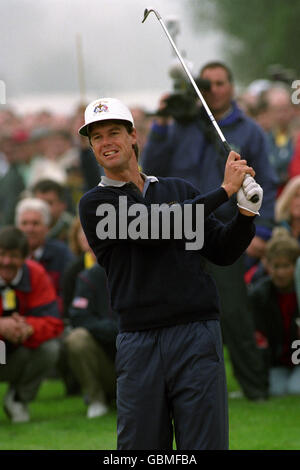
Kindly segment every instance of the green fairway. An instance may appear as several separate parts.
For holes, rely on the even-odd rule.
[[[22,424],[11,424],[1,406],[0,411],[0,450],[110,450],[116,448],[116,410],[112,411],[103,417],[94,419],[85,418],[86,408],[81,397],[66,397],[62,383],[56,380],[50,380],[43,383],[36,401],[30,404],[30,408],[32,419],[30,423]],[[300,450],[299,424],[300,420],[300,397],[284,397],[282,398],[273,398],[265,402],[252,403],[243,398],[229,398],[230,434],[230,449],[235,450]],[[227,358],[228,393],[240,390],[232,374],[230,365]],[[0,401],[2,401],[6,388],[6,384],[0,384]]]
[[[36,400],[30,404],[31,422],[22,424],[11,424],[1,407],[0,412],[0,450],[46,450],[87,450],[114,449],[116,445],[116,412],[114,411],[98,419],[86,419],[86,408],[81,397],[66,397],[62,383],[54,379],[43,383]],[[5,384],[0,384],[0,398],[1,402],[6,389]]]

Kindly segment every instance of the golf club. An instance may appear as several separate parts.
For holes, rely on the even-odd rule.
[[[194,89],[202,104],[205,109],[210,120],[222,142],[226,152],[229,154],[231,149],[213,115],[208,106],[193,77],[190,72],[177,48],[164,23],[160,14],[156,10],[152,9],[145,9],[144,13],[144,17],[142,23],[144,23],[150,13],[153,12],[159,21],[165,33],[184,69]],[[255,193],[251,198],[251,202],[255,203],[259,201],[259,196]],[[244,179],[244,185],[246,179],[250,177],[249,175],[246,175]]]

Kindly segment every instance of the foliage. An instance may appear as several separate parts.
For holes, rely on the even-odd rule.
[[[233,68],[235,76],[242,82],[247,83],[258,78],[268,78],[268,68],[274,64],[280,64],[286,69],[293,69],[295,73],[295,78],[299,78],[300,74],[299,55],[297,49],[300,42],[300,30],[299,26],[300,8],[300,0],[216,0],[185,0],[194,22],[202,27],[219,29],[225,34],[224,47],[224,59]]]

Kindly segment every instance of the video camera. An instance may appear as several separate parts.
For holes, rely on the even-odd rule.
[[[167,117],[171,117],[177,121],[183,123],[187,123],[195,119],[199,111],[198,98],[193,87],[181,67],[174,66],[169,69],[169,74],[173,81],[173,92],[165,100],[165,108],[158,110],[155,114],[158,116]],[[200,91],[211,89],[210,88],[210,82],[201,78],[194,79]]]

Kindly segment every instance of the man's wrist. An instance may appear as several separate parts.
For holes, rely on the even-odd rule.
[[[239,212],[243,215],[250,217],[254,217],[258,214],[257,213],[251,212],[243,208],[239,207]]]
[[[226,192],[228,196],[229,199],[235,192],[233,189],[231,184],[229,183],[223,183],[221,186]]]

